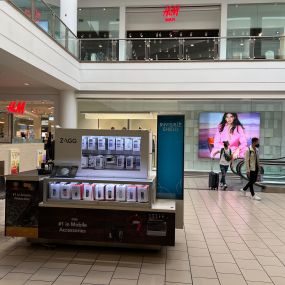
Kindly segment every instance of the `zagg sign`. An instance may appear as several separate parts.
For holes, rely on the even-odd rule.
[[[9,105],[7,107],[8,112],[12,113],[23,114],[25,111],[26,102],[24,101],[19,101],[18,103],[15,101],[11,101]]]
[[[170,5],[165,7],[163,13],[164,21],[168,23],[173,22],[177,21],[176,20],[176,17],[178,17],[180,10],[180,6],[178,5],[170,6]]]

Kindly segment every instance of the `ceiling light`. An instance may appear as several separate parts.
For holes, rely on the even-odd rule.
[[[103,11],[106,11],[106,8],[103,8]]]
[[[194,47],[194,44],[189,45],[192,47]]]
[[[78,8],[78,11],[82,11],[82,8]]]
[[[25,86],[29,86],[31,84],[29,83],[24,83]]]

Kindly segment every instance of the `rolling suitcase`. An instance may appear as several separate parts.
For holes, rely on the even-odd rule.
[[[214,172],[213,169],[213,161],[211,164],[211,172],[209,174],[209,189],[212,190],[216,190],[214,189],[218,190],[219,182],[219,174]]]

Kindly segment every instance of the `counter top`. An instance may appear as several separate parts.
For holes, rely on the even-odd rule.
[[[26,181],[39,181],[47,177],[49,177],[49,175],[38,175],[38,171],[36,170],[32,170],[30,171],[21,172],[18,174],[14,174],[6,175],[6,180]]]

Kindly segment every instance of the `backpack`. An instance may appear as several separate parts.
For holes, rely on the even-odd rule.
[[[222,148],[220,154],[221,152],[220,158],[224,153],[225,160],[229,162],[230,160],[231,162],[232,156],[231,149],[229,149],[229,154],[227,154],[224,150],[224,148]]]

